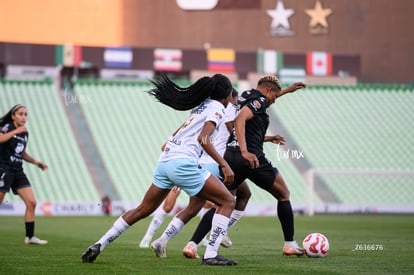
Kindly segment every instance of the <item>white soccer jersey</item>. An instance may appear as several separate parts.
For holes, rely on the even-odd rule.
[[[230,102],[225,110],[225,116],[223,122],[220,126],[215,134],[212,138],[213,142],[213,144],[217,152],[222,156],[223,156],[225,151],[227,142],[230,134],[227,128],[226,123],[234,120],[236,116],[237,112],[237,106],[236,106],[232,104]],[[199,161],[200,164],[214,163],[215,161],[211,156],[204,152],[203,153]]]
[[[216,125],[216,132],[224,120],[225,113],[224,112],[224,105],[216,100],[207,99],[196,108],[192,110],[190,115],[186,121],[176,134],[170,137],[163,152],[158,161],[165,161],[178,158],[186,158],[198,162],[203,150],[197,139],[200,132],[206,121],[213,121]]]

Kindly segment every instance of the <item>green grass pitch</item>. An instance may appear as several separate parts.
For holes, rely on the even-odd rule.
[[[327,236],[330,243],[330,250],[326,258],[286,257],[281,254],[283,239],[279,222],[276,217],[245,217],[228,233],[234,243],[232,249],[220,248],[220,254],[238,260],[239,265],[222,267],[201,265],[201,261],[183,258],[182,249],[191,235],[199,218],[195,218],[185,227],[183,231],[168,243],[167,259],[156,258],[151,250],[138,248],[138,244],[151,218],[146,218],[133,226],[105,249],[94,263],[81,263],[80,256],[87,246],[96,241],[112,224],[117,217],[36,217],[36,235],[49,241],[48,245],[42,246],[24,245],[24,226],[23,217],[0,216],[0,274],[414,274],[414,216],[410,215],[318,215],[313,217],[295,216],[296,238],[299,244],[308,233],[319,232]],[[171,220],[169,216],[162,226],[156,238]],[[198,253],[203,254],[203,246]]]

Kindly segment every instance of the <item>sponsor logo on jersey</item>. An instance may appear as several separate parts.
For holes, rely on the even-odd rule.
[[[9,124],[5,124],[1,130],[1,132],[6,133],[7,133],[9,126]]]
[[[259,100],[254,100],[251,104],[251,105],[256,111],[261,108],[261,102],[260,104]]]

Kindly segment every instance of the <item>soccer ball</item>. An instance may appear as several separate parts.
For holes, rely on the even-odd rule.
[[[305,254],[309,257],[315,258],[324,257],[326,256],[329,250],[329,242],[327,238],[323,234],[319,233],[312,233],[308,235],[307,235],[303,241],[303,248],[305,252]]]

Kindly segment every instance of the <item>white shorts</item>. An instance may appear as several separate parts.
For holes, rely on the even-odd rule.
[[[197,163],[191,160],[182,158],[174,159],[171,160],[158,162],[153,175],[153,184],[162,189],[170,189],[174,186],[178,186],[183,190],[190,196],[198,194],[203,187],[207,178],[212,174],[203,168]]]

